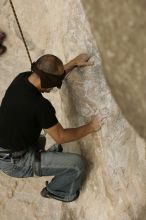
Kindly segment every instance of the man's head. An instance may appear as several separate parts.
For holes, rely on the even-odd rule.
[[[48,54],[41,57],[35,62],[33,63],[31,68],[32,72],[39,76],[41,83],[41,87],[42,91],[46,92],[50,90],[51,88],[56,87],[61,88],[62,82],[65,76],[64,67],[62,61],[57,57],[53,55],[49,54]]]

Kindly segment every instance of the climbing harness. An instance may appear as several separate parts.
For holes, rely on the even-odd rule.
[[[30,63],[32,64],[32,60],[29,52],[28,47],[26,43],[26,41],[24,37],[24,35],[22,29],[20,25],[20,23],[17,16],[16,11],[13,4],[12,0],[9,0],[13,13],[16,20],[16,22],[18,26],[22,39],[27,53]]]

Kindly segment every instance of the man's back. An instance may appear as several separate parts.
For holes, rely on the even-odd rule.
[[[45,99],[35,86],[28,81],[28,77],[30,76],[31,72],[25,72],[27,73],[22,73],[17,76],[13,81],[8,88],[4,97],[1,104],[0,111],[0,145],[4,147],[9,148],[13,150],[20,150],[26,148],[35,144],[41,132],[42,128],[48,128],[58,122],[55,116],[55,111],[53,107],[49,101]]]

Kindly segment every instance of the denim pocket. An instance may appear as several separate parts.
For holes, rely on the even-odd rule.
[[[5,173],[10,176],[20,178],[28,177],[32,177],[33,175],[32,164],[34,160],[34,153],[31,151],[29,151],[29,152],[25,154],[22,158],[9,160],[8,162],[8,160],[6,161],[0,160],[0,169]]]
[[[6,160],[0,160],[0,168],[5,174],[10,175],[11,175],[12,171],[13,170],[15,165],[13,160],[9,159],[4,159]]]

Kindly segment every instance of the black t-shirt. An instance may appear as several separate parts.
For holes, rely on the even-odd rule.
[[[51,103],[45,98],[42,95],[35,86],[28,81],[28,77],[30,76],[31,72],[27,72],[23,73],[20,73],[12,82],[8,88],[2,101],[0,108],[0,146],[14,150],[19,150],[26,149],[31,146],[35,146],[36,143],[42,129],[46,129],[51,127],[58,123],[58,121],[55,114],[55,110]]]

